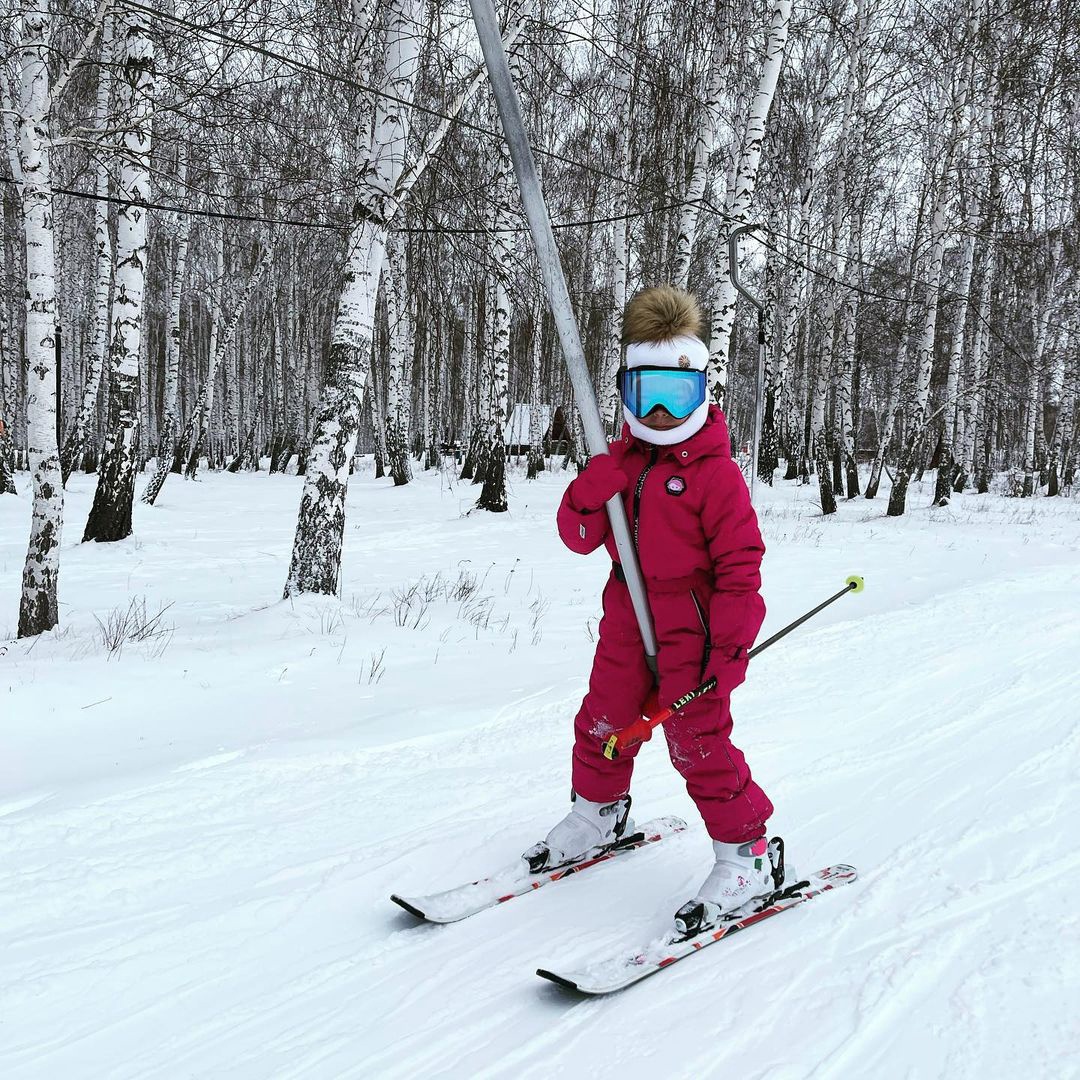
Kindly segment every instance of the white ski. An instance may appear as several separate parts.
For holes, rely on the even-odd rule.
[[[425,896],[404,897],[395,894],[390,897],[392,901],[419,918],[436,923],[453,923],[512,899],[662,840],[685,830],[687,824],[678,817],[662,817],[647,822],[601,854],[589,859],[540,873],[530,873],[526,863],[521,859],[492,876],[442,892]]]
[[[617,957],[602,959],[580,968],[561,971],[541,968],[536,971],[538,975],[559,985],[588,995],[602,995],[625,988],[724,938],[856,879],[857,873],[854,867],[843,863],[825,868],[771,895],[747,914],[733,916],[712,926],[689,938],[681,938],[674,932],[670,932],[643,947]]]

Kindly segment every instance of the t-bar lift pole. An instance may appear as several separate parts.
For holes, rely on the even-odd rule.
[[[573,387],[590,455],[607,454],[608,445],[579,334],[532,153],[525,132],[521,108],[502,43],[497,17],[491,0],[470,0],[473,16],[518,183],[547,296]],[[642,637],[648,664],[656,674],[656,642],[647,597],[621,496],[617,494],[605,505]]]
[[[758,224],[749,224],[736,227],[729,234],[729,271],[732,283],[738,292],[754,306],[757,312],[758,336],[758,353],[755,380],[755,397],[752,442],[752,459],[750,463],[750,495],[752,501],[757,471],[763,419],[765,352],[765,315],[764,302],[745,288],[739,276],[738,253],[738,241],[743,234],[763,228]]]

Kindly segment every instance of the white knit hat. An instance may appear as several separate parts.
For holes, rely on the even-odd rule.
[[[706,371],[710,352],[698,335],[703,319],[695,297],[684,291],[667,285],[642,291],[631,300],[624,317],[624,340],[628,341],[626,352],[626,368],[647,366]],[[675,445],[688,439],[703,427],[708,414],[709,402],[707,396],[705,401],[686,417],[682,424],[667,430],[654,430],[646,426],[624,404],[623,413],[631,431],[637,438],[655,445]]]

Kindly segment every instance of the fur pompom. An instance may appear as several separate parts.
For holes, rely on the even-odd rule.
[[[628,303],[624,313],[622,343],[626,344],[669,341],[680,336],[694,336],[703,340],[704,319],[696,298],[683,290],[667,284],[639,291]]]

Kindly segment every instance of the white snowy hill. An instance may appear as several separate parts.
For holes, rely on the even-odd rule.
[[[737,740],[778,807],[772,823],[799,869],[850,861],[861,878],[608,999],[577,998],[535,977],[535,967],[578,962],[655,936],[700,880],[711,856],[704,832],[658,737],[640,755],[633,794],[638,818],[678,813],[692,824],[688,833],[449,927],[420,925],[387,898],[455,885],[511,860],[566,811],[571,721],[586,682],[606,561],[562,550],[552,520],[566,474],[514,480],[510,515],[465,514],[477,491],[432,474],[399,491],[365,473],[351,485],[342,600],[280,601],[300,494],[296,477],[225,475],[170,485],[156,510],[137,505],[135,538],[109,547],[78,544],[94,478],[72,478],[62,565],[60,631],[32,642],[13,641],[30,508],[23,476],[19,496],[0,498],[0,1077],[15,1078],[576,1078],[1062,1078],[1080,1076],[1080,847],[1080,507],[1076,500],[965,496],[931,511],[928,489],[913,485],[905,518],[886,519],[884,501],[853,500],[823,522],[809,490],[784,484],[761,495],[768,635],[861,573],[868,584],[756,660],[733,702]]]

